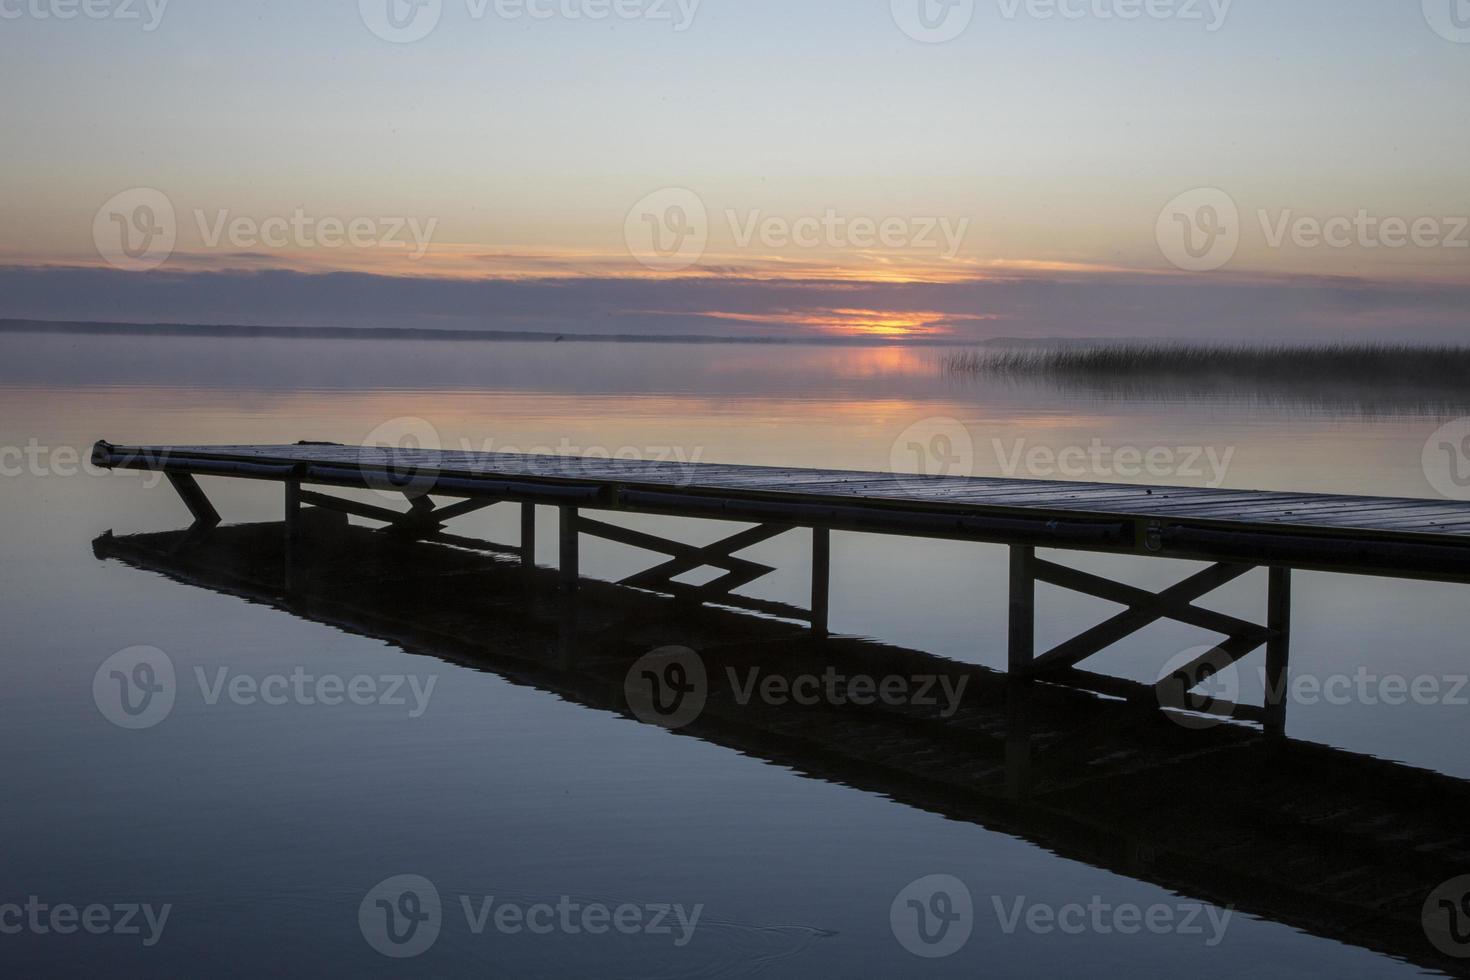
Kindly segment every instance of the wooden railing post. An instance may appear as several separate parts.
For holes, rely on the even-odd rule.
[[[527,568],[534,568],[536,563],[536,548],[537,516],[535,504],[527,502],[522,504],[521,523],[521,557],[522,565]]]
[[[1271,632],[1266,653],[1265,731],[1272,735],[1285,735],[1291,634],[1292,570],[1284,567],[1271,567],[1268,597],[1268,628]]]
[[[814,527],[813,532],[811,613],[813,634],[821,639],[829,636],[830,595],[831,531],[824,527]]]
[[[1034,573],[1035,549],[1030,547],[1012,546],[1010,550],[1008,650],[1010,674],[1022,678],[1028,674],[1035,655],[1035,577]]]
[[[562,590],[569,593],[577,590],[580,576],[579,565],[579,512],[577,507],[563,506],[560,509],[560,580]]]

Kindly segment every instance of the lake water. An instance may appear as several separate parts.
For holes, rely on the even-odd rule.
[[[1432,497],[1424,446],[1451,417],[1340,400],[1115,395],[946,375],[926,348],[622,343],[443,343],[63,337],[0,334],[0,443],[6,453],[0,603],[7,643],[0,707],[6,825],[0,902],[88,905],[170,907],[155,944],[141,912],[139,935],[31,928],[0,936],[7,974],[111,975],[884,976],[1051,977],[1080,966],[1094,976],[1416,976],[1419,966],[1239,910],[1222,931],[1162,930],[1006,928],[1000,909],[1087,904],[1177,911],[1194,898],[976,822],[946,816],[702,737],[685,737],[499,674],[406,652],[398,645],[97,558],[97,536],[179,529],[188,519],[176,495],[141,474],[77,472],[95,439],[124,444],[290,443],[305,439],[352,444],[407,433],[453,448],[634,455],[711,462],[951,472]],[[997,670],[1005,667],[1006,553],[1003,547],[836,534],[833,547],[832,630]],[[1463,586],[1298,573],[1292,670],[1307,677],[1395,675],[1453,686],[1466,672],[1470,609]],[[1455,696],[1428,703],[1361,696],[1291,703],[1290,737],[1470,780],[1470,708]],[[140,731],[118,726],[100,710],[93,683],[104,660],[135,646],[163,651],[177,670],[177,697],[165,720]],[[973,935],[953,956],[926,959],[909,951],[890,917],[901,891],[932,874],[959,879],[974,897]],[[379,883],[406,874],[432,881],[443,902],[438,940],[413,960],[380,955],[358,917]],[[260,680],[299,673],[346,678],[406,675],[427,699],[329,706],[289,697],[277,705],[208,690],[222,676]],[[1151,683],[1171,658],[1205,639],[1188,627],[1160,623],[1090,663],[1091,669]],[[808,539],[788,534],[748,553],[779,570],[742,591],[762,599],[804,602]],[[1102,602],[1043,589],[1038,643],[1049,647],[1110,613]],[[206,482],[227,523],[281,520],[279,485]],[[629,929],[514,928],[515,912],[558,903],[626,912]],[[1195,568],[1180,563],[1072,555],[1067,562],[1158,590]],[[650,564],[647,556],[617,544],[588,542],[583,575],[616,581]],[[1207,602],[1247,619],[1264,616],[1264,585],[1255,572]],[[518,515],[503,507],[455,523],[458,532],[514,541]],[[721,534],[714,525],[645,519],[629,523],[704,544]],[[1260,701],[1254,666],[1240,671],[1241,700]],[[540,563],[555,565],[555,538],[542,534]],[[509,904],[511,926],[497,928],[494,909]],[[1444,878],[1470,872],[1446,857]],[[651,927],[661,905],[671,932]]]

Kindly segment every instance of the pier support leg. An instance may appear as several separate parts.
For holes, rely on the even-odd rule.
[[[1289,568],[1273,567],[1269,569],[1270,576],[1268,598],[1268,627],[1273,635],[1267,640],[1267,653],[1264,731],[1271,735],[1284,735],[1286,728],[1287,696],[1291,633],[1292,572]]]
[[[563,591],[569,593],[577,591],[580,576],[579,565],[579,521],[578,508],[563,505],[560,509],[560,583]]]
[[[1032,795],[1033,776],[1032,769],[1031,696],[1035,689],[1032,685],[1012,684],[1007,689],[1007,722],[1005,751],[1006,769],[1006,796],[1013,802],[1023,802]]]
[[[298,542],[301,537],[302,511],[302,488],[300,482],[292,480],[285,483],[285,524],[288,541],[292,543]]]
[[[1008,647],[1010,672],[1013,678],[1027,678],[1035,656],[1035,548],[1014,546],[1010,550]]]
[[[303,507],[301,483],[292,479],[284,484],[285,524],[284,560],[283,569],[286,590],[294,589],[300,585],[300,562],[299,547],[301,542],[302,511]]]
[[[536,563],[536,538],[537,518],[536,505],[531,503],[523,503],[521,514],[521,561],[524,568],[534,568]]]
[[[816,526],[813,530],[812,585],[811,614],[813,635],[819,638],[829,637],[831,534],[830,529]]]
[[[182,499],[194,520],[195,527],[214,527],[221,523],[221,517],[192,475],[185,473],[168,473],[167,477],[170,483]]]

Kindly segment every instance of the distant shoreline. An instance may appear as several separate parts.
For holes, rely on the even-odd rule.
[[[981,340],[954,338],[873,338],[861,337],[615,334],[585,334],[532,331],[470,330],[422,328],[314,327],[63,321],[19,319],[0,319],[0,333],[16,334],[213,338],[420,341],[462,343],[475,342],[608,343],[713,344],[758,344],[879,347],[892,346],[972,347],[999,344],[1052,345],[1078,342],[1055,338],[1041,341]]]

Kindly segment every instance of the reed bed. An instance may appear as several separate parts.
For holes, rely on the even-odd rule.
[[[956,378],[1046,382],[1111,398],[1154,399],[1222,398],[1280,404],[1300,404],[1372,414],[1409,412],[1429,415],[1470,410],[1470,347],[1373,343],[1306,346],[1138,343],[1040,347],[998,347],[950,353],[941,358],[941,370]]]
[[[1173,378],[1234,376],[1256,383],[1266,380],[1308,384],[1329,381],[1384,384],[1400,383],[1470,388],[1470,347],[1385,344],[1344,344],[1305,346],[1261,346],[1122,344],[1117,345],[1030,349],[1004,349],[953,353],[942,359],[945,371],[958,374],[992,374],[1103,379],[1166,376]]]

